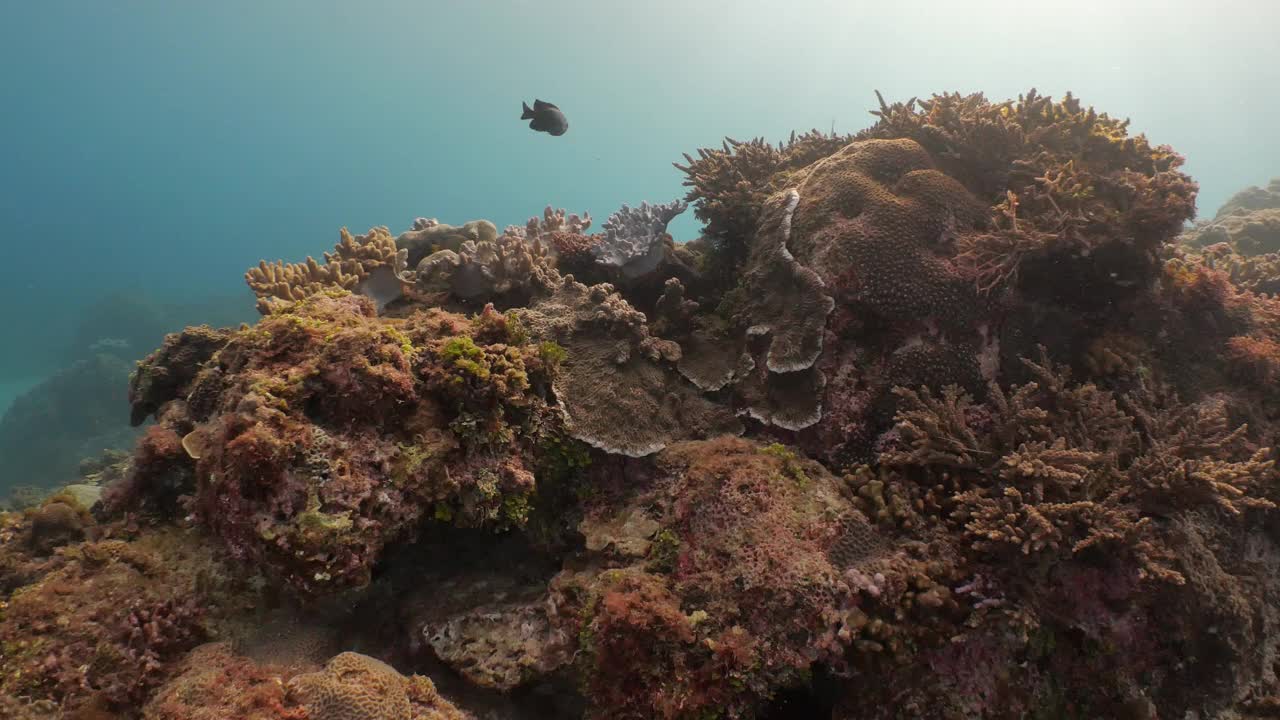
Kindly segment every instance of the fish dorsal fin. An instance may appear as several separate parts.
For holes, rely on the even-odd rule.
[[[540,111],[546,109],[554,109],[558,110],[559,108],[555,105],[551,103],[543,101],[539,99],[535,99],[534,108],[535,111]]]

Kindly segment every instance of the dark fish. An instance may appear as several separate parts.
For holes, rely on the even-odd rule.
[[[532,109],[527,103],[523,103],[523,112],[521,119],[532,119],[528,126],[535,131],[546,132],[555,137],[564,134],[568,128],[568,122],[561,110],[554,104],[535,99]]]

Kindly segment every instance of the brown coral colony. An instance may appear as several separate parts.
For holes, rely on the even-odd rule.
[[[1261,717],[1280,700],[1272,653],[1280,578],[1277,382],[1280,378],[1279,186],[1242,192],[1213,220],[1188,229],[1197,190],[1177,155],[1069,95],[1057,101],[1032,91],[1009,102],[953,93],[879,106],[874,125],[852,137],[810,132],[778,144],[730,140],[678,164],[704,236],[680,245],[665,230],[686,203],[622,209],[592,235],[590,218],[552,209],[505,231],[481,219],[457,227],[422,217],[398,237],[382,227],[341,239],[322,261],[260,263],[244,275],[264,317],[238,329],[191,328],[171,336],[134,371],[129,396],[135,424],[155,419],[92,513],[67,493],[0,519],[0,696],[0,715],[35,719],[51,707],[75,717],[396,720],[469,717],[507,702],[553,718],[1050,718]],[[302,631],[274,643],[264,612],[325,636],[324,652],[303,653]]]

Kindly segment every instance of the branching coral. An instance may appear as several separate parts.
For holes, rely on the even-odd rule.
[[[549,205],[544,210],[542,218],[532,217],[528,220],[524,229],[525,238],[530,240],[544,239],[549,235],[557,233],[564,233],[583,236],[593,223],[589,213],[577,214],[567,214],[564,209],[555,209]],[[518,233],[520,228],[508,228],[506,234]]]
[[[1128,136],[1128,123],[1084,107],[1070,93],[1057,102],[1032,90],[1013,101],[993,104],[982,95],[941,94],[926,100],[887,104],[881,98],[877,124],[858,136],[866,138],[911,138],[936,157],[941,168],[993,206],[995,232],[981,232],[963,242],[962,264],[986,290],[1017,275],[1033,257],[1051,257],[1055,263],[1073,255],[1101,257],[1111,264],[1107,274],[1090,274],[1092,282],[1146,285],[1158,270],[1153,253],[1173,237],[1194,212],[1195,184],[1178,170],[1183,159],[1167,147],[1153,147],[1143,135]]]
[[[899,391],[905,402],[899,412],[893,447],[880,456],[884,464],[927,473],[917,481],[924,487],[937,481],[958,491],[953,498],[929,501],[964,526],[980,552],[993,552],[1006,545],[1026,555],[1043,552],[1069,556],[1103,545],[1133,558],[1153,576],[1178,580],[1182,577],[1167,564],[1168,550],[1158,547],[1150,520],[1183,509],[1212,506],[1237,515],[1250,508],[1272,508],[1268,487],[1276,478],[1269,450],[1248,447],[1245,427],[1230,429],[1224,404],[1181,405],[1168,392],[1143,389],[1119,399],[1089,383],[1073,384],[1060,368],[1027,362],[1036,381],[1016,388],[1008,395],[993,387],[987,406],[976,405],[956,388],[948,388],[939,399],[924,391]]]
[[[199,702],[259,720],[453,717],[429,684],[363,655],[341,654],[324,671],[297,675],[344,645],[388,660],[448,665],[451,681],[511,692],[513,702],[550,702],[593,717],[757,717],[938,718],[1215,716],[1240,710],[1239,699],[1277,695],[1269,648],[1280,630],[1280,547],[1268,533],[1280,496],[1273,397],[1280,372],[1280,300],[1263,294],[1270,259],[1225,246],[1190,249],[1171,244],[1195,197],[1178,156],[1068,96],[1056,102],[1033,92],[1005,104],[958,93],[879,107],[877,125],[853,138],[811,132],[778,146],[730,141],[680,165],[706,236],[680,247],[664,231],[684,203],[622,210],[589,236],[590,219],[552,210],[504,232],[481,220],[456,228],[423,219],[393,242],[384,228],[343,239],[322,264],[261,266],[255,276],[270,311],[253,327],[176,335],[139,367],[130,396],[136,420],[157,417],[92,519],[60,500],[21,516],[0,516],[0,591],[27,584],[0,612],[2,647],[0,687],[80,709],[126,705],[176,717]],[[208,650],[178,661],[204,634],[222,637],[204,575],[167,556],[159,563],[112,542],[143,527],[191,523],[265,580],[276,605],[303,599],[318,651],[278,657],[256,631],[235,652]],[[318,633],[311,612],[355,597],[358,611]],[[1221,226],[1258,211],[1247,197]],[[102,597],[68,600],[90,583]]]
[[[714,260],[710,269],[714,280],[731,286],[733,273],[747,256],[764,201],[771,195],[787,187],[786,172],[803,167],[837,150],[848,142],[850,138],[813,131],[799,135],[792,134],[787,142],[774,146],[761,139],[742,141],[726,138],[719,149],[699,149],[697,159],[685,153],[685,166],[675,162],[675,167],[687,176],[684,185],[690,188],[685,199],[695,204],[695,216],[706,224],[705,232],[713,241]]]
[[[672,219],[685,211],[687,203],[678,200],[662,205],[649,205],[646,201],[634,209],[624,204],[621,209],[610,216],[603,225],[604,237],[591,250],[601,264],[618,269],[624,278],[635,279],[654,271],[661,263],[665,254],[666,227]]]
[[[486,301],[515,297],[526,302],[529,296],[553,286],[557,278],[545,246],[538,239],[530,240],[517,233],[505,233],[489,241],[464,241],[457,250],[441,249],[427,256],[417,266],[414,276],[417,291],[428,296],[446,292],[461,300]]]
[[[296,302],[316,293],[335,289],[361,293],[373,298],[379,309],[400,297],[399,277],[407,269],[408,251],[399,249],[386,227],[374,227],[366,235],[352,236],[344,227],[332,253],[324,253],[325,264],[321,265],[309,256],[304,263],[287,264],[279,260],[270,264],[263,261],[246,272],[245,280],[258,298],[258,309],[264,316],[285,303]]]

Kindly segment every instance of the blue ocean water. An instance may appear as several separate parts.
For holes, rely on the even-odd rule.
[[[622,202],[667,201],[682,195],[679,155],[729,136],[782,139],[794,128],[852,132],[869,125],[877,88],[889,101],[953,90],[1011,98],[1033,86],[1057,97],[1068,90],[1188,156],[1187,170],[1201,183],[1200,212],[1211,211],[1233,191],[1280,174],[1279,95],[1265,89],[1280,86],[1280,5],[1246,0],[1035,3],[989,0],[877,3],[869,2],[718,0],[605,3],[577,0],[446,2],[229,1],[205,3],[48,1],[0,4],[0,147],[0,217],[5,253],[0,268],[0,408],[16,390],[75,360],[91,310],[113,291],[133,293],[162,317],[159,326],[252,317],[252,300],[240,276],[260,258],[296,260],[328,250],[343,225],[359,232],[384,223],[397,233],[421,215],[456,224],[476,218],[519,224],[549,204],[603,219]],[[570,118],[570,132],[557,138],[531,132],[519,118],[521,103],[536,98],[556,102]],[[670,228],[679,241],[697,237],[698,224],[688,212]]]

